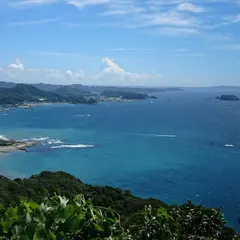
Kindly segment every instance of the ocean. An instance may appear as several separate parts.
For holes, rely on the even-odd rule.
[[[220,94],[228,93],[240,95],[240,91],[217,89],[187,89],[182,92],[175,92],[157,93],[158,100],[137,101],[121,103],[111,103],[105,102],[95,106],[62,104],[56,105],[44,105],[30,109],[19,109],[0,114],[0,135],[16,139],[32,139],[41,141],[41,145],[29,149],[29,153],[20,152],[0,155],[0,174],[13,178],[20,177],[26,177],[44,170],[56,171],[61,170],[71,173],[86,183],[101,185],[109,185],[131,190],[136,196],[158,198],[170,204],[180,204],[187,200],[203,204],[208,207],[223,207],[226,218],[231,226],[237,227],[237,219],[240,213],[240,102],[227,102],[213,99]]]

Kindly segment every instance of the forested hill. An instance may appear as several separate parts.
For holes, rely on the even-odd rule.
[[[11,88],[0,88],[0,104],[17,104],[25,102],[38,102],[42,101],[49,102],[59,102],[80,103],[95,103],[97,102],[92,100],[94,99],[89,100],[82,97],[81,95],[77,96],[78,95],[72,96],[67,96],[51,92],[41,90],[31,85],[27,84],[17,84],[17,85]]]
[[[154,199],[143,199],[133,196],[130,191],[106,186],[94,186],[85,184],[78,179],[71,175],[63,172],[48,172],[46,171],[26,179],[19,179],[12,180],[0,175],[0,239],[31,239],[68,240],[77,239],[82,240],[95,239],[138,240],[240,240],[240,238],[234,230],[225,226],[225,221],[221,209],[211,209],[195,205],[189,202],[180,206],[169,206],[161,201]]]
[[[94,186],[85,184],[78,179],[71,175],[67,173],[63,172],[49,172],[45,171],[38,175],[34,175],[27,179],[19,179],[11,180],[5,177],[1,176],[0,179],[0,203],[5,204],[11,204],[15,205],[20,202],[21,197],[25,197],[39,201],[41,200],[43,196],[47,194],[54,195],[54,193],[64,195],[71,198],[80,193],[81,193],[93,199],[94,203],[101,206],[111,207],[115,209],[120,213],[124,215],[128,215],[137,211],[144,208],[145,205],[151,205],[155,207],[161,207],[159,206],[167,207],[166,204],[159,200],[150,199],[146,200],[133,196],[130,191],[123,191],[120,189],[107,186]]]

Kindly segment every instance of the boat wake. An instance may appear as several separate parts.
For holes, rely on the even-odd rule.
[[[176,138],[176,135],[170,134],[131,134],[129,135],[136,136],[151,137],[156,137],[171,138]]]
[[[69,148],[92,148],[96,146],[92,145],[88,145],[82,144],[77,144],[75,145],[65,145],[53,146],[50,148],[54,149]]]
[[[88,114],[79,114],[75,115],[75,117],[90,117],[92,115]]]
[[[231,148],[235,146],[231,144],[230,144],[225,144],[224,147],[228,147]]]

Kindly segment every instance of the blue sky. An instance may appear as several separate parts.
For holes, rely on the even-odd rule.
[[[73,83],[96,85],[157,86],[201,86],[224,85],[240,85],[240,0],[96,0],[0,0],[0,26],[2,30],[0,49],[0,80],[33,83],[37,82],[66,84]]]

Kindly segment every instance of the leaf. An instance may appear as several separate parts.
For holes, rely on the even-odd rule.
[[[3,233],[6,233],[4,234],[8,233],[11,227],[11,224],[8,222],[1,222],[2,230],[3,228]]]
[[[37,227],[37,223],[29,223],[31,224],[27,225],[26,230],[26,232],[29,238],[32,239],[33,239],[33,237],[35,233]]]
[[[49,235],[48,233],[49,237],[49,239],[54,240],[58,239],[57,238],[55,234],[53,232],[49,231]]]
[[[169,216],[167,212],[164,208],[159,208],[157,214],[158,217],[162,220],[168,220],[169,218]]]
[[[31,223],[32,219],[30,214],[28,213],[27,212],[26,218],[26,222],[27,224]]]
[[[36,217],[34,218],[36,222],[37,221],[39,223],[43,223],[47,220],[46,219],[44,215],[41,211],[37,211],[36,213]]]
[[[39,204],[35,203],[37,202],[30,201],[29,203],[30,209],[31,207],[34,211],[34,209],[39,209],[40,208]]]
[[[33,237],[33,240],[44,240],[45,238],[45,233],[43,228],[42,227],[38,227],[36,230],[36,231]]]
[[[8,220],[16,219],[18,215],[18,209],[16,208],[11,207],[7,209],[5,215],[5,219]]]
[[[19,228],[16,224],[12,229],[12,233],[16,236],[20,235],[19,234]]]
[[[96,224],[94,226],[96,231],[99,232],[103,232],[104,230],[100,225]]]

